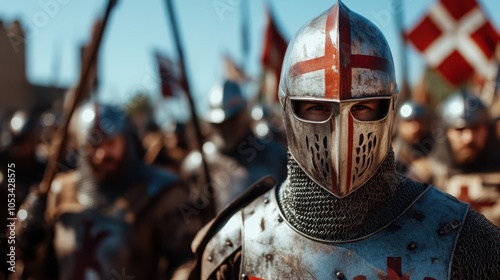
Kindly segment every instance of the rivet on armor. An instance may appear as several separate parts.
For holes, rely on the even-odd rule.
[[[457,229],[461,224],[461,222],[455,219],[451,221],[438,231],[439,235],[444,235],[449,233],[452,231]]]
[[[207,260],[210,262],[212,262],[213,259],[212,256],[208,256]]]
[[[408,244],[407,248],[410,250],[415,250],[417,248],[417,244],[414,242],[412,242]]]
[[[283,222],[283,218],[280,216],[278,216],[277,220],[279,223]]]
[[[269,203],[269,199],[265,198],[267,199],[264,199],[264,203],[267,204]]]
[[[231,247],[233,246],[233,243],[231,241],[227,240],[226,242],[226,246]]]
[[[272,261],[273,257],[273,255],[271,254],[266,254],[265,259],[266,257],[266,260]]]
[[[248,280],[248,276],[244,274],[242,274],[241,277],[242,280]]]
[[[336,272],[336,277],[339,279],[344,279],[345,277],[345,275],[341,272]]]

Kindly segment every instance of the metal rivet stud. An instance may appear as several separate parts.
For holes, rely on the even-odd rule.
[[[232,242],[228,240],[227,242],[226,240],[226,246],[231,247],[233,246],[233,243]]]
[[[265,198],[267,199],[264,199],[264,203],[267,204],[269,203],[269,199]]]
[[[241,277],[242,280],[248,280],[248,276],[244,274],[242,274]]]
[[[408,244],[407,248],[410,250],[415,250],[417,248],[417,244],[414,242],[412,242]]]
[[[212,256],[208,256],[207,260],[210,262],[212,262],[213,259]]]
[[[279,223],[283,222],[283,218],[280,216],[278,216],[277,220]]]
[[[336,275],[337,278],[340,279],[344,279],[345,277],[345,275],[341,272],[337,272]]]

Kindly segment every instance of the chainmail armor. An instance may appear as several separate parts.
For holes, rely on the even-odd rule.
[[[455,251],[451,271],[451,279],[456,280],[465,279],[500,279],[500,229],[489,221],[484,216],[473,210],[469,210],[460,234]]]
[[[311,237],[327,241],[338,242],[357,239],[377,231],[389,223],[399,215],[426,189],[426,185],[411,180],[395,172],[394,154],[391,150],[379,168],[376,174],[361,187],[350,195],[342,199],[336,198],[310,179],[298,165],[289,152],[288,157],[288,178],[279,189],[278,203],[283,211],[285,218],[295,229]],[[475,210],[469,210],[457,242],[451,269],[451,279],[455,280],[468,279],[500,279],[500,229]]]
[[[144,176],[142,166],[138,155],[133,151],[137,150],[132,143],[133,141],[131,135],[124,133],[126,141],[125,154],[115,177],[106,181],[99,181],[96,179],[88,158],[83,156],[79,158],[77,170],[80,176],[78,182],[77,199],[82,206],[87,209],[103,209],[107,207],[118,197],[124,194],[130,186],[134,184]]]
[[[291,154],[288,154],[288,179],[279,190],[278,202],[283,211],[286,220],[297,230],[311,237],[327,241],[337,242],[353,240],[370,234],[384,227],[403,212],[426,188],[425,184],[416,183],[396,173],[394,157],[394,152],[390,151],[374,175],[362,186],[351,194],[341,199],[334,196],[310,179],[299,166]]]
[[[87,160],[80,159],[78,170],[80,174],[78,185],[79,185],[77,192],[77,199],[85,208],[90,209],[99,209],[109,204],[110,202],[99,187],[97,182],[95,181],[93,173],[91,168]]]

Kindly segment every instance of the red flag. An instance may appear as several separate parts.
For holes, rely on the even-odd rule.
[[[242,69],[237,65],[229,55],[224,55],[223,60],[224,58],[225,74],[225,78],[231,81],[238,83],[242,83],[247,81],[248,79],[246,75]]]
[[[439,72],[451,85],[459,86],[470,79],[475,71],[488,79],[494,77],[496,71],[493,59],[495,47],[500,41],[500,35],[485,15],[476,0],[440,0],[432,7],[419,23],[408,32],[407,38],[416,49],[421,52],[428,64]]]
[[[265,30],[263,50],[261,56],[261,62],[265,72],[265,79],[268,80],[270,79],[273,84],[269,90],[272,91],[274,101],[278,100],[278,87],[281,69],[287,46],[287,42],[282,35],[277,26],[274,20],[273,15],[269,8],[267,10],[267,19],[266,30]],[[270,83],[266,80],[266,84]]]
[[[156,53],[156,57],[158,65],[158,69],[161,83],[161,87],[162,97],[167,98],[172,97],[177,90],[182,89],[182,84],[180,78],[179,70],[176,64],[169,59],[169,58],[158,53]]]

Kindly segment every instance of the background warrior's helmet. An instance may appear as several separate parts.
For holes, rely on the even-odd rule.
[[[369,179],[376,171],[390,150],[392,125],[397,88],[391,51],[383,34],[373,23],[349,9],[340,2],[308,23],[301,29],[289,45],[285,56],[279,90],[280,101],[284,109],[284,117],[289,148],[292,156],[310,178],[337,197],[343,197],[351,193]],[[327,118],[319,120],[306,120],[296,113],[296,103],[304,100],[327,102],[332,114]],[[380,100],[380,104],[384,104],[384,112],[373,119],[365,120],[357,119],[351,112],[351,108],[360,102],[375,99]]]
[[[480,98],[468,92],[459,92],[461,93],[456,93],[446,99],[443,103],[441,110],[441,117],[444,127],[462,128],[480,124],[488,124],[490,121],[489,113],[486,107],[483,103]]]
[[[207,122],[216,124],[221,123],[237,115],[243,111],[247,108],[247,103],[244,97],[238,84],[228,80],[225,80],[222,84],[218,84],[214,86],[210,92],[209,97],[209,104],[208,113],[206,117]]]
[[[74,140],[78,146],[84,146],[88,144],[98,145],[103,138],[110,138],[120,134],[124,135],[129,133],[132,130],[131,123],[125,111],[120,107],[109,104],[97,102],[88,102],[79,107],[72,118],[70,126],[70,131],[74,138]]]

